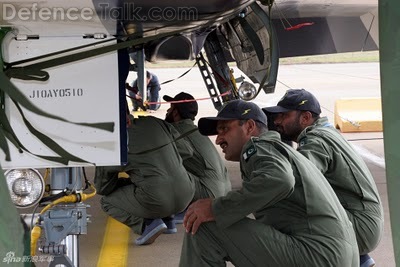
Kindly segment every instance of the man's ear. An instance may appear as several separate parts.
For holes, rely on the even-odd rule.
[[[177,121],[181,120],[181,116],[177,108],[175,107],[174,106],[172,113],[175,120]]]
[[[314,120],[311,112],[307,111],[303,111],[300,117],[300,123],[301,125],[306,127],[314,123]]]
[[[257,128],[256,124],[254,120],[251,119],[246,121],[246,134],[251,135],[255,135],[255,130],[256,132]]]

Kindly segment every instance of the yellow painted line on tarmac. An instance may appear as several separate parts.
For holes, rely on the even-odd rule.
[[[108,218],[102,246],[97,264],[97,267],[107,267],[111,266],[116,267],[123,267],[127,266],[128,247],[130,236],[131,229],[127,226],[119,222],[111,217]]]

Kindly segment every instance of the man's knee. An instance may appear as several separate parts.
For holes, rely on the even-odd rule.
[[[101,207],[104,212],[110,215],[109,213],[110,209],[114,207],[114,205],[113,205],[108,201],[109,199],[109,197],[105,196],[103,196],[100,200]]]

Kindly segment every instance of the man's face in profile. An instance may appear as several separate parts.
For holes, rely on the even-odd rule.
[[[172,123],[174,122],[174,118],[173,114],[174,110],[175,109],[174,104],[171,104],[169,109],[167,111],[165,119],[166,122]]]

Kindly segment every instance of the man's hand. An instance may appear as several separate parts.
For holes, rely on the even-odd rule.
[[[142,96],[141,98],[140,94],[135,94],[135,98],[138,100],[142,100]]]
[[[214,215],[212,213],[212,200],[214,199],[209,198],[207,199],[201,199],[196,201],[189,206],[185,214],[183,224],[186,229],[187,233],[191,232],[192,234],[196,233],[200,225],[204,222],[214,221],[215,219]]]
[[[138,93],[138,88],[137,87],[133,87],[128,84],[130,83],[125,83],[125,88],[130,91],[131,91],[136,94]]]

